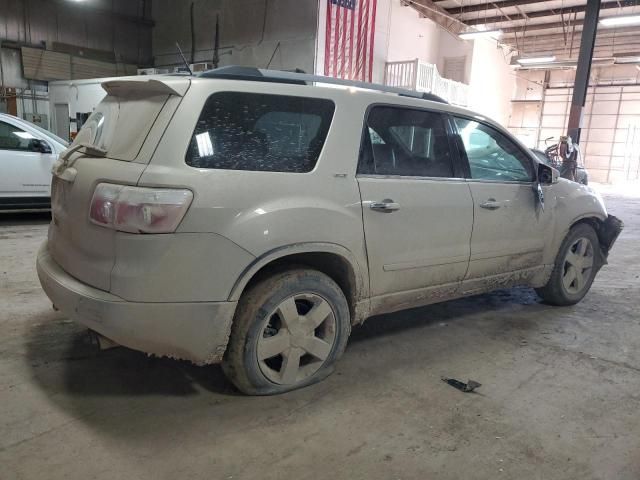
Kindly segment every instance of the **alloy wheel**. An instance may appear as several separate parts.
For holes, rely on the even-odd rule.
[[[300,293],[284,299],[267,318],[267,321],[257,345],[257,354],[261,372],[271,381],[278,384],[294,384],[312,375],[319,370],[331,352],[336,339],[336,320],[334,312],[327,300],[313,293]]]
[[[594,251],[592,241],[585,237],[581,237],[574,242],[568,250],[565,257],[562,281],[565,290],[570,294],[578,294],[586,287],[591,277],[594,261]]]

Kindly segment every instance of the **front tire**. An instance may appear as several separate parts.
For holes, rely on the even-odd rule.
[[[589,225],[581,223],[573,227],[566,236],[557,255],[553,271],[549,280],[544,287],[536,289],[537,293],[549,304],[560,306],[574,305],[580,301],[589,290],[600,266],[599,261],[599,243],[597,235],[593,228]]]
[[[257,282],[242,295],[234,319],[229,343],[222,365],[224,372],[239,390],[248,395],[268,395],[282,393],[315,383],[327,377],[333,370],[336,362],[345,349],[350,332],[350,317],[348,303],[340,287],[328,276],[318,271],[302,268],[295,268],[273,274]]]

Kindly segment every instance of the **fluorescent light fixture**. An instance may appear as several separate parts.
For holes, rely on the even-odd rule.
[[[625,15],[608,17],[600,18],[599,23],[603,26],[611,27],[618,26],[622,26],[635,25],[640,24],[640,14],[635,14],[631,15]]]
[[[563,69],[568,68],[576,68],[577,64],[577,60],[559,60],[545,63],[522,64],[517,68],[522,69],[555,69],[559,68]],[[604,57],[600,58],[592,58],[592,66],[607,66],[614,65],[614,57]]]
[[[516,61],[522,65],[526,65],[546,63],[550,63],[556,60],[556,56],[552,55],[547,56],[518,58]]]
[[[503,34],[502,30],[485,30],[471,31],[463,32],[459,34],[459,38],[467,40],[471,39],[471,40],[479,38],[498,38]]]
[[[615,63],[618,64],[636,64],[640,63],[640,56],[627,56],[625,57],[615,57]]]

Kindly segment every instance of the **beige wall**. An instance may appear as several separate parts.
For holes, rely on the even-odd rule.
[[[443,29],[430,19],[422,18],[412,7],[402,6],[400,0],[378,0],[378,6],[376,24],[376,37],[374,49],[374,82],[383,83],[385,62],[419,59],[425,62],[436,64],[441,75],[444,74],[445,57],[467,57],[465,68],[465,79],[470,85],[471,91],[469,107],[506,125],[509,117],[511,106],[510,100],[515,86],[515,77],[509,63],[509,59],[497,45],[495,41],[482,40],[464,41]]]
[[[470,77],[469,108],[477,111],[493,119],[506,126],[511,112],[511,101],[516,82],[516,78],[512,68],[509,64],[510,56],[498,46],[496,40],[479,39],[474,41]]]
[[[383,83],[385,62],[419,59],[431,63],[437,63],[440,38],[439,34],[440,30],[435,23],[427,19],[420,18],[418,13],[412,8],[401,4],[400,0],[378,0],[377,7],[374,53],[373,83]]]

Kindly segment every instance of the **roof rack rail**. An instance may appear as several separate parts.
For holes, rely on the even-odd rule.
[[[428,92],[424,92],[426,93],[422,93],[421,97],[422,99],[432,101],[444,103],[448,103],[445,99],[435,94]]]
[[[448,103],[446,100],[432,93],[426,93],[395,87],[372,83],[342,79],[317,75],[287,71],[269,70],[254,67],[232,66],[226,66],[196,74],[200,78],[212,78],[267,82],[306,85],[313,83],[318,83],[344,86],[395,94],[402,96],[421,99],[443,103]]]

